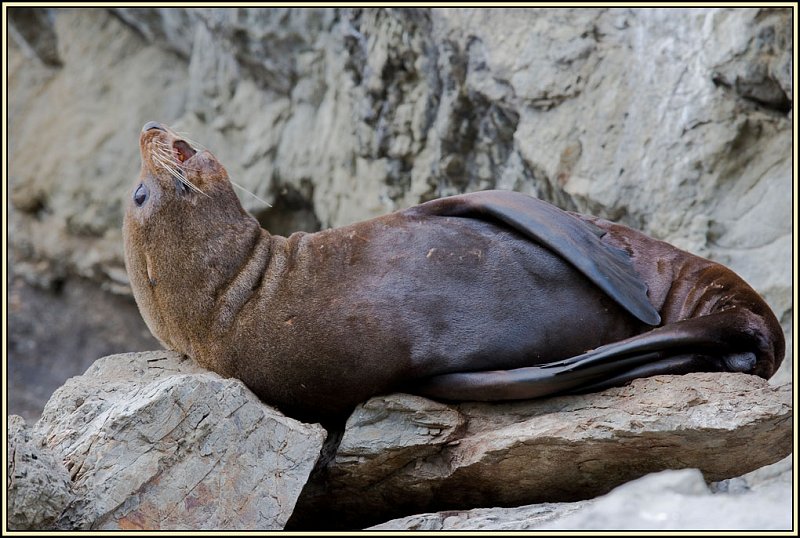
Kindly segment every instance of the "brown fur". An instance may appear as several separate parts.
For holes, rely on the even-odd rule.
[[[155,140],[170,146],[179,138],[166,128],[145,130],[141,136],[142,170],[133,192],[141,182],[149,187],[149,198],[140,208],[129,198],[124,224],[126,266],[137,303],[150,331],[168,348],[181,352],[221,375],[239,377],[266,402],[305,419],[341,415],[370,396],[400,388],[413,391],[417,381],[460,372],[514,369],[568,358],[609,343],[636,337],[650,330],[558,256],[514,232],[489,221],[430,213],[431,209],[457,209],[461,198],[445,199],[349,226],[310,234],[298,232],[287,238],[269,235],[242,207],[221,164],[206,150],[180,164],[189,180],[208,196],[185,189],[153,158]],[[730,270],[614,223],[579,215],[608,232],[602,240],[627,251],[650,292],[650,299],[662,317],[662,331],[682,320],[701,317],[712,321],[700,330],[725,336],[730,319],[715,322],[714,313],[735,312],[737,343],[759,354],[754,373],[769,378],[783,359],[783,335],[777,320],[758,295]],[[438,391],[418,390],[436,396]]]

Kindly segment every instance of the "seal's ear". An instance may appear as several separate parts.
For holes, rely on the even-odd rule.
[[[551,250],[571,264],[630,313],[646,324],[658,325],[662,319],[647,297],[647,286],[635,270],[628,253],[600,241],[604,231],[544,201],[512,191],[484,191],[430,201],[413,209],[428,215],[466,217],[498,221]]]

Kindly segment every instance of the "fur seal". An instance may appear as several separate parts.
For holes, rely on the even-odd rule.
[[[782,327],[761,297],[729,268],[688,253],[622,225],[597,218],[564,211],[527,195],[506,191],[485,191],[439,199],[349,226],[283,237],[271,235],[242,208],[223,166],[209,151],[196,149],[164,125],[148,121],[140,135],[142,168],[128,201],[123,225],[126,266],[138,308],[152,333],[168,348],[179,351],[219,374],[239,378],[265,402],[305,421],[339,417],[373,395],[398,390],[446,400],[507,400],[603,389],[637,377],[698,371],[735,371],[770,377],[785,357]]]

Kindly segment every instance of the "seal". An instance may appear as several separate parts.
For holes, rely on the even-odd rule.
[[[770,377],[784,359],[785,345],[781,326],[762,298],[729,268],[678,249],[625,226],[594,217],[566,212],[526,194],[504,191],[486,191],[443,198],[344,227],[283,237],[269,234],[242,208],[222,164],[207,150],[200,151],[163,124],[148,121],[140,135],[142,166],[128,202],[123,225],[126,266],[137,305],[150,331],[168,348],[182,353],[223,376],[239,378],[265,402],[303,420],[324,420],[348,414],[356,404],[382,392],[403,391],[445,400],[508,400],[598,390],[644,376],[702,371],[734,371]]]

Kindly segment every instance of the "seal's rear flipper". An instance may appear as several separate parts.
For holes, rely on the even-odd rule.
[[[484,191],[430,201],[410,210],[428,215],[432,215],[496,220],[555,252],[581,272],[630,313],[648,325],[659,325],[660,315],[647,298],[647,286],[636,272],[627,253],[600,241],[605,231],[566,212],[548,203],[528,195],[511,191]]]
[[[519,369],[444,374],[415,381],[414,393],[441,399],[463,401],[493,401],[527,399],[557,394],[591,392],[619,385],[636,378],[664,374],[683,374],[694,371],[730,371],[751,372],[755,367],[759,350],[758,342],[739,328],[744,312],[734,309],[702,317],[680,321],[622,341],[606,345],[578,356],[563,360]]]

